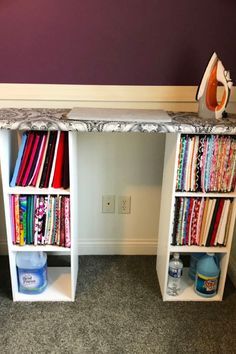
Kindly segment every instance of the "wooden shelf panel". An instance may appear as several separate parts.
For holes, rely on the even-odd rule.
[[[214,247],[195,246],[173,246],[171,245],[169,250],[170,250],[171,254],[172,252],[185,253],[228,253],[229,251],[228,247],[218,247],[220,246]]]
[[[17,252],[27,252],[25,251],[36,252],[40,251],[47,252],[57,252],[70,254],[71,252],[71,248],[67,248],[54,245],[36,245],[38,246],[30,245],[26,245],[22,246],[18,245],[11,245],[10,247],[10,251]]]
[[[175,192],[175,197],[207,197],[212,198],[216,197],[221,198],[234,198],[236,197],[236,193],[234,192],[221,193],[217,192],[214,193],[210,192],[205,193],[203,192]]]
[[[53,188],[44,188],[26,187],[8,187],[6,192],[8,193],[6,194],[16,194],[41,195],[50,195],[48,194],[57,195],[70,195],[70,191],[69,189]]]

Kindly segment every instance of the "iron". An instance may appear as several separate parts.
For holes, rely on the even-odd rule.
[[[229,71],[226,71],[222,63],[219,59],[216,53],[214,52],[208,64],[203,76],[201,83],[198,88],[196,95],[196,99],[199,103],[198,108],[198,113],[199,117],[207,119],[215,118],[216,119],[220,119],[227,116],[225,109],[228,103],[230,95],[230,90],[233,84],[232,80],[231,80]],[[217,89],[220,83],[224,86],[224,91],[220,102],[218,102],[217,97]]]

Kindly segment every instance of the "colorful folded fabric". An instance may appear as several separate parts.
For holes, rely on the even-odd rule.
[[[30,186],[44,188],[52,187],[57,188],[69,188],[69,157],[68,136],[68,132],[53,131],[49,132],[35,131],[23,133],[22,138],[13,174],[11,178],[10,185],[11,187],[18,186],[24,186],[22,187]]]
[[[12,239],[13,244],[26,245],[56,245],[71,248],[70,215],[70,196],[38,195],[12,195],[10,200],[11,204],[11,214],[12,230],[13,234]]]
[[[175,211],[172,236],[172,244],[180,246],[185,245],[210,246],[226,245],[228,237],[233,198],[222,198],[176,197],[175,202]]]
[[[177,191],[210,192],[227,192],[234,191],[236,182],[236,136],[206,135],[197,136],[193,135],[182,135],[180,141],[177,168],[176,189]]]

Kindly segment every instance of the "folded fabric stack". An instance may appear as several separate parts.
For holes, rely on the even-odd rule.
[[[70,200],[69,196],[54,196],[50,195],[46,196],[34,195],[10,195],[11,209],[11,213],[13,244],[26,245],[55,245],[65,247],[71,247],[70,226]]]
[[[178,165],[176,185],[176,191],[182,191],[219,192],[230,192],[235,189],[236,177],[236,136],[206,135],[182,135],[180,141],[180,146],[178,158]]]
[[[68,132],[53,131],[49,132],[33,131],[23,133],[21,143],[16,162],[14,171],[10,185],[11,187],[18,186],[32,186],[42,188],[46,188],[50,187],[57,188],[69,188],[69,165],[68,142]]]
[[[175,210],[172,240],[172,245],[182,245],[215,246],[226,246],[228,237],[232,211],[233,207],[233,198],[207,198],[177,197],[175,200]]]

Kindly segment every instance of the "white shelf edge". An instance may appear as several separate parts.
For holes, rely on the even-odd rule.
[[[73,301],[71,290],[71,271],[70,267],[48,267],[48,283],[47,287],[43,293],[34,295],[24,294],[18,292],[18,290],[15,292],[14,301],[24,302],[53,301],[53,302],[58,301]]]
[[[214,247],[196,246],[176,246],[170,245],[169,250],[170,252],[187,253],[228,253],[229,251],[228,247],[218,247],[220,246]]]
[[[162,300],[164,301],[168,301],[172,302],[177,301],[186,302],[191,301],[204,302],[211,302],[222,301],[222,297],[216,294],[214,297],[207,298],[199,296],[198,294],[194,294],[195,295],[191,296],[188,298],[185,296],[180,296],[182,295],[176,296],[171,296],[166,294],[164,299]],[[194,292],[194,289],[192,289],[193,294]]]
[[[53,245],[36,245],[38,246],[31,245],[26,245],[22,246],[18,245],[11,245],[8,249],[12,252],[26,252],[24,251],[36,252],[40,251],[47,252],[57,252],[70,254],[71,252],[71,248],[67,248],[59,246]]]
[[[54,195],[70,195],[70,191],[69,189],[53,188],[44,188],[26,187],[8,187],[6,191],[7,194],[27,194],[32,195],[30,194],[47,195],[51,194]]]
[[[236,194],[235,192],[231,192],[223,193],[225,192],[219,193],[215,192],[217,193],[210,192],[206,193],[202,192],[175,192],[175,197],[206,197],[213,198],[211,197],[228,198],[236,198]]]
[[[197,294],[194,290],[194,283],[188,275],[188,272],[189,268],[184,268],[183,272],[183,276],[181,277],[181,281],[182,289],[179,295],[175,296],[167,295],[169,294],[165,293],[163,299],[165,301],[199,301],[203,302],[216,301],[222,301],[222,296],[218,292],[215,296],[211,297],[204,297]]]

